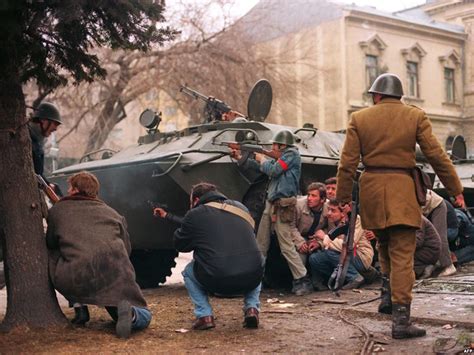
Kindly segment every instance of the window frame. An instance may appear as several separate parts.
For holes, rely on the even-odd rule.
[[[444,67],[444,90],[445,102],[448,103],[453,104],[456,102],[455,85],[455,70],[454,68]],[[450,97],[448,88],[450,88],[451,93],[451,97]],[[450,73],[450,77],[448,77],[447,73]]]
[[[408,96],[411,97],[416,98],[420,98],[419,74],[419,63],[415,61],[407,61],[406,64],[407,75],[408,85]],[[415,70],[411,69],[415,68]],[[413,80],[414,77],[414,82]]]
[[[379,56],[370,54],[366,54],[365,57],[365,74],[367,91],[369,89],[379,74],[379,66],[378,68],[379,62]],[[370,58],[374,59],[374,65],[369,65],[368,59]],[[374,69],[374,75],[372,80],[370,71]]]

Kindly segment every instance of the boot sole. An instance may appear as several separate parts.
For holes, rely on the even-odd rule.
[[[126,339],[130,337],[131,332],[132,314],[131,304],[127,301],[121,301],[118,306],[118,311],[117,309],[118,317],[116,328],[116,333],[118,337]]]

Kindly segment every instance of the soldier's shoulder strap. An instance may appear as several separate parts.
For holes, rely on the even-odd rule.
[[[407,105],[415,108],[421,111],[425,112],[423,109],[413,104],[407,104]]]
[[[253,228],[255,228],[255,222],[249,213],[245,211],[238,207],[229,204],[216,202],[209,202],[204,205],[208,206],[223,210],[227,212],[232,213],[242,218],[248,222],[251,226]]]

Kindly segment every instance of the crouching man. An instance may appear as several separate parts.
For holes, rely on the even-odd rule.
[[[192,328],[196,330],[203,330],[215,327],[214,317],[208,297],[208,292],[224,295],[244,294],[244,321],[243,326],[247,328],[257,328],[259,323],[259,316],[261,281],[263,274],[263,258],[257,246],[254,231],[253,221],[246,207],[237,201],[231,200],[218,192],[215,185],[205,183],[201,183],[193,187],[190,196],[190,209],[182,220],[161,209],[155,209],[154,214],[176,222],[181,222],[181,227],[175,231],[174,238],[176,249],[181,252],[194,252],[193,256],[194,260],[187,265],[182,273],[185,285],[195,308],[194,312],[196,317]]]
[[[93,174],[86,172],[80,172],[69,178],[68,196],[63,198],[50,209],[48,217],[47,244],[50,251],[49,271],[53,285],[70,303],[74,304],[76,316],[72,322],[76,324],[85,324],[89,319],[87,304],[104,306],[116,323],[116,335],[121,338],[128,338],[132,330],[146,329],[151,320],[151,313],[146,307],[146,302],[135,280],[135,273],[129,258],[131,247],[125,219],[113,209],[97,198],[99,190],[99,182]]]

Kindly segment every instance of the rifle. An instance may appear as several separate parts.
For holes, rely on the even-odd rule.
[[[192,97],[195,99],[199,99],[206,102],[206,106],[208,117],[208,121],[211,121],[215,119],[220,120],[223,113],[227,113],[231,111],[231,107],[224,102],[220,100],[210,96],[209,97],[202,94],[197,91],[183,85],[180,87],[180,91],[187,95]],[[232,111],[238,115],[244,117],[246,116],[236,111]]]
[[[42,189],[52,203],[54,204],[60,200],[58,196],[54,191],[48,184],[41,175],[37,174],[35,174],[38,183],[40,188]]]
[[[277,152],[272,150],[267,150],[263,149],[263,146],[255,144],[251,144],[243,143],[243,144],[235,142],[222,142],[222,145],[225,145],[232,149],[238,150],[255,153],[260,153],[265,155],[276,160],[280,158],[281,156],[281,152]]]
[[[353,193],[352,210],[349,219],[348,230],[344,237],[342,248],[339,259],[339,263],[333,272],[328,282],[328,287],[339,296],[338,292],[343,286],[349,265],[353,257],[353,249],[355,229],[357,220],[359,196],[358,187],[358,182],[355,182],[353,189]],[[338,228],[332,231],[334,235],[343,230],[345,230],[341,227],[338,232]]]

